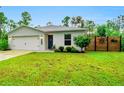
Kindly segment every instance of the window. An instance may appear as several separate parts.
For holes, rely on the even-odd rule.
[[[71,34],[65,34],[64,39],[65,39],[64,43],[65,41],[65,45],[71,45]]]

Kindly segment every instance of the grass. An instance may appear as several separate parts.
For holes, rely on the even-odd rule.
[[[42,85],[46,86],[50,85],[55,86],[61,85],[61,86],[65,85],[70,86],[124,86],[124,53],[122,52],[97,52],[77,53],[34,53],[36,52],[10,59],[0,62],[0,85],[5,85],[5,86],[9,85],[9,86],[13,85],[20,86],[37,86]]]

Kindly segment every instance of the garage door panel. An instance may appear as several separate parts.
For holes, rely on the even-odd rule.
[[[12,41],[12,43],[13,49],[17,49],[28,50],[39,50],[39,45],[40,47],[39,43],[40,45],[39,40],[39,38],[37,37],[14,37]]]

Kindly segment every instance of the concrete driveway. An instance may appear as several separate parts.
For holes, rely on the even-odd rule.
[[[29,51],[19,50],[10,50],[8,51],[0,51],[0,61],[4,60],[18,56],[30,53],[33,51]]]

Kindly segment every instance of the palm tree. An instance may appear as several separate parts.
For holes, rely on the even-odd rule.
[[[83,28],[84,26],[84,20],[82,18],[80,27]]]
[[[62,20],[63,26],[69,27],[67,26],[69,26],[69,22],[70,18],[71,17],[67,16],[63,18],[65,19]]]
[[[49,22],[46,23],[47,26],[49,26],[53,24],[50,20]]]
[[[82,19],[82,17],[81,16],[77,16],[76,19],[78,27],[80,27]]]
[[[30,13],[25,11],[24,13],[23,11],[21,15],[22,19],[17,23],[20,25],[29,25],[32,20]]]
[[[75,16],[77,17],[72,17],[71,22],[72,26],[75,27],[84,27],[84,21],[81,16]]]
[[[71,19],[71,23],[73,27],[76,27],[77,23],[76,17],[72,17]]]

